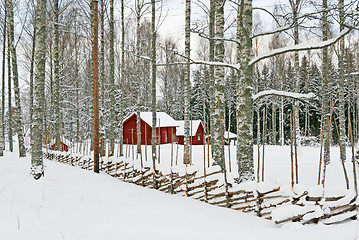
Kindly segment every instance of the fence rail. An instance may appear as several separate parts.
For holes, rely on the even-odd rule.
[[[171,168],[170,174],[163,174],[158,170],[154,171],[151,167],[142,167],[135,161],[126,158],[112,157],[108,161],[100,160],[100,171],[104,172],[111,176],[127,182],[136,184],[145,187],[154,188],[158,190],[172,194],[178,194],[196,199],[210,204],[254,214],[260,217],[273,220],[276,224],[280,224],[291,221],[301,222],[303,224],[323,222],[325,224],[330,224],[340,222],[349,219],[356,219],[357,213],[357,204],[356,195],[350,190],[346,196],[334,196],[330,197],[314,196],[310,196],[307,191],[295,194],[292,192],[283,192],[278,184],[274,182],[266,182],[258,183],[254,182],[239,184],[234,182],[228,183],[224,179],[224,175],[218,166],[211,167],[207,169],[206,174],[201,173],[191,166],[182,171],[175,167]],[[93,159],[89,156],[82,156],[78,154],[70,154],[65,152],[53,151],[45,151],[44,158],[88,170],[93,170]]]

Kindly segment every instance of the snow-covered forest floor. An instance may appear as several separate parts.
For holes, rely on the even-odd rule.
[[[291,180],[291,171],[290,146],[276,146],[266,145],[264,150],[265,160],[264,158],[265,172],[265,180],[274,180],[283,186],[289,187]],[[313,186],[317,184],[320,152],[320,147],[298,146],[298,161],[299,183],[308,186]],[[331,147],[331,164],[327,167],[326,180],[327,190],[341,191],[337,193],[339,194],[346,191],[346,185],[343,170],[340,159],[340,152],[339,147]],[[171,144],[164,144],[160,146],[160,166],[156,162],[156,167],[165,173],[169,173],[171,161],[171,152],[173,152],[173,165],[176,165],[177,151],[177,144],[173,144],[173,150],[171,150]],[[204,159],[203,154],[203,144],[202,145],[192,146],[192,162],[200,172],[203,168]],[[352,157],[351,148],[347,146],[346,151],[347,160],[346,166],[351,186],[353,186]],[[238,177],[236,157],[236,146],[232,144],[230,147],[231,162],[232,170],[230,174],[233,177]],[[145,156],[143,156],[144,165],[152,166],[151,153],[151,146],[147,146],[147,164]],[[179,145],[178,150],[178,154],[177,165],[183,164],[183,145]],[[254,155],[255,174],[257,173],[258,151],[256,144],[253,149]],[[228,145],[225,145],[225,155],[227,170],[229,173],[229,160]],[[132,145],[129,145],[127,155],[132,159]],[[260,164],[262,164],[263,148],[261,145],[260,152]],[[208,149],[206,145],[205,149],[206,163],[208,156]],[[136,158],[136,146],[134,146],[134,158]],[[142,153],[145,154],[145,146],[142,146]],[[210,165],[212,165],[212,159],[210,153]],[[159,150],[157,149],[157,155]]]
[[[30,157],[19,159],[16,153],[5,152],[5,156],[0,159],[0,239],[44,239],[48,240],[63,239],[85,240],[98,239],[228,239],[237,238],[270,239],[357,239],[359,225],[358,221],[349,221],[339,224],[327,226],[322,224],[302,226],[301,223],[289,223],[279,226],[268,220],[238,211],[217,207],[191,199],[176,195],[172,195],[122,182],[103,173],[99,175],[82,169],[45,160],[45,177],[37,181],[32,178],[29,173],[30,165]],[[290,184],[290,167],[289,148],[269,146],[265,149],[266,171],[266,179],[275,179],[285,184]],[[309,185],[315,185],[317,176],[319,148],[309,147],[301,147],[299,151],[300,171],[299,169],[300,182]],[[345,190],[342,169],[339,163],[339,151],[335,146],[332,150],[332,164],[328,167],[327,180],[327,187],[337,192]],[[193,147],[193,162],[203,163],[203,157],[200,150],[204,147]],[[161,146],[162,162],[166,161],[166,152],[170,151],[170,145]],[[350,153],[348,148],[348,158]]]

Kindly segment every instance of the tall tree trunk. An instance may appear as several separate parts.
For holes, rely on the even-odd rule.
[[[290,0],[291,8],[292,8],[294,27],[294,43],[295,45],[299,44],[299,28],[298,19],[299,11],[299,7],[301,0]],[[299,52],[295,50],[294,54],[294,58],[295,76],[295,92],[299,93],[300,91],[300,81],[299,74],[300,70],[299,65]],[[295,107],[295,112],[296,120],[295,118],[296,134],[296,140],[299,145],[300,141],[300,129],[299,118],[300,120],[299,113],[299,101],[297,100],[296,99],[294,103]]]
[[[277,107],[275,103],[275,101],[273,98],[272,109],[272,144],[275,145],[276,145],[277,141],[276,142],[277,136],[276,125],[277,119],[276,117]]]
[[[215,0],[210,0],[209,24],[209,38],[210,36],[209,45],[209,61],[214,61],[214,50],[215,42],[214,38],[215,34]],[[210,111],[209,117],[210,127],[210,135],[213,136],[213,131],[214,127],[213,126],[214,120],[213,118],[216,107],[216,104],[214,96],[214,66],[210,64],[209,69],[209,77],[210,75],[209,84],[209,89]],[[213,146],[213,138],[212,136],[209,141],[210,141],[211,145]],[[211,150],[212,152],[212,157],[213,155],[213,148],[212,146]]]
[[[75,31],[74,38],[75,58],[75,76],[76,96],[76,140],[76,144],[78,145],[80,141],[80,101],[79,97],[80,92],[79,85],[79,65],[78,61],[79,53],[78,39],[77,18],[77,11],[79,10],[75,10]]]
[[[45,71],[46,51],[46,0],[37,0],[36,15],[36,30],[37,36],[35,56],[36,67],[35,80],[34,116],[33,122],[31,134],[32,134],[31,139],[31,174],[35,179],[39,179],[43,174],[44,169],[43,168],[42,145],[43,129],[44,105],[44,100]]]
[[[105,5],[104,0],[100,0],[101,5],[100,18],[100,23],[101,27],[100,38],[101,45],[100,52],[100,84],[101,88],[100,99],[100,113],[101,111],[100,118],[100,156],[104,156],[105,154],[105,123],[104,119],[105,107],[105,32],[104,28],[105,10]]]
[[[141,11],[140,4],[139,0],[136,0],[136,37],[135,64],[135,73],[137,84],[136,92],[137,102],[137,122],[136,126],[137,136],[137,156],[142,153],[141,152],[141,132],[140,109],[141,105],[140,100],[140,92],[141,94],[140,88],[141,84],[139,71],[140,71],[139,67],[140,61],[139,54],[140,56],[140,29]]]
[[[151,22],[152,38],[152,136],[151,140],[152,148],[152,155],[153,167],[155,170],[155,163],[157,155],[156,154],[156,34],[157,36],[155,22],[156,22],[156,18],[155,11],[156,13],[155,4],[155,0],[151,0],[152,8],[152,18]],[[145,136],[146,142],[146,150],[147,148],[147,136]]]
[[[238,140],[237,147],[237,159],[239,175],[239,181],[242,182],[250,180],[254,180],[253,149],[253,143],[252,139],[253,133],[253,111],[252,88],[253,84],[252,73],[252,68],[249,62],[252,56],[252,41],[251,37],[252,33],[252,0],[240,0],[238,21],[237,37],[238,37],[241,43],[238,47],[238,61],[240,64],[240,69],[238,75],[238,88],[237,95],[238,93],[237,110],[237,136]]]
[[[20,93],[18,77],[18,73],[17,58],[15,42],[14,31],[13,5],[12,0],[8,0],[6,1],[8,13],[8,21],[7,19],[8,27],[7,29],[8,33],[8,39],[11,41],[10,48],[12,60],[12,64],[14,91],[15,102],[14,115],[15,113],[14,119],[16,126],[16,131],[18,136],[19,152],[19,157],[25,157],[26,153],[24,143],[23,131],[22,116],[20,98]]]
[[[36,35],[35,29],[36,27],[36,17],[34,20],[33,32],[32,41],[31,61],[30,66],[30,75],[29,84],[30,90],[29,88],[30,107],[29,105],[30,111],[30,134],[31,136],[31,132],[33,120],[33,112],[34,94],[34,77],[35,53]]]
[[[343,149],[342,154],[342,158],[344,162],[346,158],[345,144],[346,140],[345,123],[346,116],[345,118],[345,105],[344,92],[345,88],[344,81],[344,62],[343,57],[344,59],[345,43],[345,39],[344,37],[339,40],[338,68],[339,74],[339,124],[340,140],[341,148]],[[345,19],[344,12],[344,0],[339,0],[339,4],[340,26],[340,31],[344,30],[344,23]]]
[[[186,0],[185,15],[185,51],[186,61],[184,77],[184,133],[184,155],[183,160],[185,164],[189,163],[189,152],[190,148],[189,144],[190,144],[189,138],[190,134],[189,130],[190,114],[190,90],[191,86],[190,81],[190,32],[191,10],[191,0]]]
[[[223,166],[222,145],[221,140],[224,136],[221,136],[221,129],[226,129],[222,126],[224,122],[224,67],[216,66],[215,69],[215,83],[214,85],[215,109],[213,117],[213,128],[212,132],[213,144],[213,157],[215,164],[220,165],[223,171]],[[215,16],[216,20],[215,27],[216,25],[215,38],[223,39],[224,33],[224,0],[215,0],[215,8],[216,12]],[[224,62],[224,52],[225,52],[223,40],[216,40],[215,45],[215,62]]]
[[[60,69],[59,36],[59,4],[58,0],[54,0],[54,19],[55,23],[53,27],[54,27],[54,86],[54,113],[55,117],[54,126],[55,142],[55,146],[56,150],[60,151],[61,149],[60,138],[60,126],[61,122],[60,113]]]
[[[109,78],[110,82],[110,109],[111,107],[110,114],[110,121],[109,128],[110,126],[109,132],[110,136],[109,137],[110,139],[109,156],[113,156],[114,154],[115,136],[117,123],[116,122],[115,101],[115,54],[114,37],[115,39],[114,32],[114,0],[110,0],[110,19],[109,24],[110,30],[110,34],[109,38],[110,42],[110,74]]]
[[[99,92],[98,59],[98,1],[93,1],[93,14],[92,18],[93,24],[93,76],[93,104],[94,108],[93,109],[94,117],[93,121],[94,123],[93,130],[94,134],[93,138],[94,156],[94,172],[99,173],[99,158],[100,154],[99,135]]]
[[[12,96],[11,87],[12,83],[11,78],[12,80],[11,74],[12,76],[11,69],[11,44],[9,36],[8,35],[7,42],[7,56],[8,76],[8,131],[9,151],[12,152],[13,152],[13,131],[12,120],[13,122],[12,113]]]
[[[325,164],[329,164],[330,160],[330,143],[329,145],[330,137],[327,133],[329,131],[329,126],[330,104],[330,95],[328,75],[328,47],[324,47],[322,52],[323,56],[322,63],[322,95],[323,93],[322,100],[322,121],[326,121],[323,129],[324,133],[324,160]],[[327,0],[323,0],[323,11],[322,26],[323,24],[322,35],[323,41],[328,40],[329,31],[328,22],[328,9]]]
[[[2,95],[1,114],[1,128],[2,126],[1,133],[2,135],[0,141],[2,141],[2,143],[0,147],[3,149],[5,149],[5,117],[4,119],[5,113],[5,75],[6,55],[6,26],[7,18],[6,9],[5,7],[3,30],[3,46],[2,57],[3,55],[2,64]]]
[[[120,99],[119,116],[120,128],[119,132],[120,142],[119,146],[120,156],[123,156],[123,114],[124,102],[123,100],[124,96],[123,91],[124,73],[125,53],[124,36],[125,38],[124,19],[124,0],[121,0],[121,58],[120,77]]]
[[[45,91],[45,100],[44,121],[44,144],[48,144],[49,135],[53,135],[53,131],[49,132],[48,130],[51,129],[51,124],[49,124],[49,128],[47,123],[52,123],[55,122],[54,114],[51,114],[48,116],[49,111],[51,113],[55,110],[53,109],[54,103],[54,53],[53,55],[54,50],[52,38],[50,39],[49,40],[48,46],[49,71],[49,75],[48,79],[49,91]],[[49,121],[46,120],[49,119]]]
[[[359,81],[356,81],[356,116],[355,121],[353,120],[354,121],[356,125],[355,127],[355,131],[356,141],[359,141]]]
[[[89,138],[90,136],[91,142],[90,149],[94,151],[94,140],[95,138],[94,119],[90,117],[90,121],[88,123],[88,130],[87,134]],[[94,19],[95,5],[94,0],[90,0],[90,9],[91,29],[91,36],[95,35],[94,23]],[[94,44],[94,40],[95,39],[91,38],[91,55],[90,59],[91,65],[91,69],[94,69],[94,51],[95,47]],[[94,105],[94,95],[90,95],[90,107],[88,109],[90,113],[89,116],[94,116]],[[89,82],[90,81],[89,85],[91,86],[91,91],[94,92],[94,72],[92,71],[91,70]],[[96,48],[98,51],[98,46]]]
[[[305,136],[309,136],[310,122],[309,105],[308,103],[305,103],[305,121],[304,134]],[[310,51],[308,51],[308,57],[307,70],[306,68],[307,73],[305,77],[305,93],[308,94],[309,92],[309,86],[310,74],[310,70],[311,58]]]
[[[280,145],[283,146],[284,146],[285,139],[284,138],[284,102],[283,97],[279,97],[281,98],[280,115]]]

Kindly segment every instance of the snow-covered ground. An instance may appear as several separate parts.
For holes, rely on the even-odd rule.
[[[30,156],[22,159],[17,158],[17,153],[6,152],[4,157],[0,158],[0,239],[9,240],[13,239],[40,240],[71,239],[75,240],[110,239],[234,239],[242,238],[253,239],[302,239],[357,239],[359,225],[358,221],[348,221],[341,224],[327,226],[322,224],[303,226],[299,223],[291,223],[276,227],[273,222],[248,214],[233,210],[222,208],[177,195],[172,195],[122,182],[105,174],[97,174],[84,170],[55,162],[45,161],[46,168],[45,177],[37,181],[29,175],[30,163]],[[268,146],[265,151],[266,161],[266,179],[274,178],[289,185],[290,173],[289,147],[275,147]],[[319,154],[319,149],[303,147],[299,149],[300,177],[300,182],[310,185],[316,184]],[[327,186],[336,186],[340,189],[345,190],[341,167],[338,160],[338,149],[332,147],[332,164],[328,169],[328,177]],[[203,164],[203,159],[200,155],[202,147],[194,147],[194,162]],[[171,149],[170,145],[161,146],[162,163],[167,162],[165,157]],[[236,150],[232,147],[233,152],[232,159]]]
[[[276,146],[266,145],[264,150],[265,154],[264,164],[265,166],[265,180],[274,180],[283,186],[289,186],[291,182],[291,171],[290,146]],[[298,146],[298,167],[299,183],[308,186],[316,185],[318,180],[318,173],[320,154],[320,147],[316,147]],[[337,191],[345,192],[346,186],[342,165],[340,159],[340,152],[339,147],[331,147],[331,164],[327,167],[326,180],[326,186],[330,189]],[[159,168],[164,171],[169,171],[171,162],[171,152],[173,152],[173,163],[175,166],[177,155],[177,144],[173,144],[173,151],[171,144],[165,144],[160,146],[160,164]],[[206,145],[205,150],[202,145],[192,146],[192,161],[200,171],[203,167],[204,161],[204,150],[206,164],[208,157],[208,149]],[[234,178],[238,176],[236,157],[236,146],[232,145],[229,148],[230,149],[231,161],[229,159],[228,146],[225,146],[225,155],[227,170],[229,172],[229,162],[231,162],[231,174]],[[347,158],[346,167],[351,186],[353,186],[352,155],[350,147],[346,147],[346,154]],[[151,153],[151,146],[147,146],[147,164],[145,156],[142,157],[145,165],[152,166]],[[183,145],[179,145],[177,165],[183,163]],[[255,174],[257,173],[258,151],[257,146],[254,146],[254,156]],[[127,149],[129,158],[132,158],[132,144]],[[260,164],[262,164],[263,150],[262,145],[260,148]],[[134,158],[136,158],[136,145],[134,147]],[[145,146],[142,146],[142,153],[145,154]],[[212,160],[210,156],[210,165],[212,164]],[[159,150],[157,149],[157,155]]]

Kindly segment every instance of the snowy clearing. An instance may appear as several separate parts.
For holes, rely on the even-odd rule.
[[[105,174],[98,175],[88,171],[54,162],[46,161],[45,177],[36,182],[29,174],[30,164],[30,158],[18,159],[16,154],[6,153],[5,157],[0,158],[0,239],[76,239],[116,239],[120,238],[139,239],[209,239],[238,238],[238,236],[245,238],[260,239],[264,238],[269,239],[355,239],[358,234],[358,221],[348,221],[341,224],[326,226],[322,224],[303,226],[299,223],[290,223],[279,226],[270,221],[237,211],[210,205],[202,202],[176,195],[172,195],[122,182]],[[285,151],[278,151],[278,147],[268,147],[268,166],[274,165],[270,161],[279,162],[274,166],[279,166],[282,158],[288,159]]]

